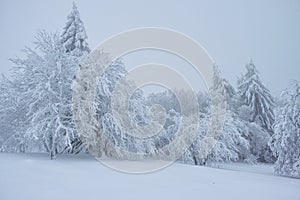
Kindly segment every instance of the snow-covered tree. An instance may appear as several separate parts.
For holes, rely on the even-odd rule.
[[[3,76],[0,80],[0,151],[13,152],[24,152],[28,148],[28,144],[25,141],[25,131],[27,127],[25,111],[26,107],[22,104],[18,95],[14,89],[12,81],[7,78]]]
[[[97,89],[96,103],[97,105],[97,113],[99,117],[103,116],[103,115],[111,110],[111,101],[110,103],[112,93],[118,80],[126,74],[127,72],[125,69],[124,63],[120,60],[117,60],[107,67],[104,72],[100,78]]]
[[[219,162],[234,161],[243,160],[248,158],[250,154],[249,149],[249,143],[245,137],[245,127],[246,123],[240,119],[239,115],[236,113],[236,109],[235,105],[237,101],[236,94],[235,90],[229,82],[221,77],[219,70],[217,66],[214,67],[214,84],[212,88],[212,94],[216,95],[220,95],[220,91],[226,98],[222,100],[226,102],[226,110],[225,119],[223,123],[223,125],[219,138],[216,138],[217,142],[213,149],[207,161]]]
[[[276,113],[276,118],[274,128],[275,132],[270,141],[270,145],[273,152],[277,158],[275,165],[275,173],[282,175],[300,177],[300,87],[299,83],[295,83],[290,89],[285,91],[282,96],[282,102],[284,103],[282,107],[280,107]]]
[[[49,33],[43,31],[38,33],[36,40],[36,50],[26,49],[26,59],[11,59],[16,65],[13,76],[15,88],[22,104],[26,106],[26,116],[29,121],[30,125],[27,129],[25,135],[35,141],[37,146],[43,146],[50,155],[52,160],[57,155],[55,154],[64,152],[67,149],[72,149],[71,143],[77,135],[73,122],[72,115],[72,93],[71,86],[78,61],[77,57],[67,54],[61,43],[58,35]]]
[[[207,134],[207,131],[210,124],[210,121],[211,119],[209,114],[204,112],[199,114],[200,116],[200,120],[199,127],[197,131],[197,134],[193,142],[190,146],[183,154],[179,159],[178,161],[181,162],[188,164],[197,165],[205,165],[207,161],[207,157],[203,157],[201,154],[201,142],[206,134]]]
[[[71,84],[76,71],[80,63],[90,51],[88,46],[86,33],[78,11],[74,2],[72,9],[62,35],[52,34],[42,31],[37,34],[35,45],[35,49],[25,48],[26,59],[10,59],[16,64],[9,79],[3,78],[1,82],[0,109],[1,131],[6,132],[1,135],[1,150],[8,151],[48,151],[53,159],[56,153],[77,153],[83,149],[83,145],[76,133],[73,121]]]
[[[248,107],[250,112],[249,115],[250,122],[254,122],[264,128],[272,134],[272,126],[274,122],[274,114],[273,110],[274,106],[274,102],[273,98],[270,93],[270,92],[262,82],[260,79],[259,74],[255,66],[251,60],[246,66],[247,71],[245,75],[238,80],[238,93],[241,99],[242,105],[246,105]]]
[[[127,150],[136,153],[142,147],[137,147],[134,142],[134,138],[129,135],[120,127],[118,125],[113,117],[111,101],[112,95],[117,83],[127,72],[125,69],[124,64],[121,60],[116,60],[107,67],[104,72],[101,76],[98,84],[97,91],[96,99],[95,100],[97,117],[101,127],[103,131],[104,136],[100,142],[102,146],[101,151],[107,156],[118,158],[122,158],[122,151],[116,151],[116,149]],[[129,83],[126,88],[130,88],[132,87]]]
[[[104,137],[102,143],[103,147],[101,147],[104,155],[116,158],[130,159],[133,157],[125,157],[124,151],[136,154],[137,157],[133,156],[135,158],[143,158],[153,155],[155,156],[158,150],[169,144],[172,140],[178,128],[180,116],[180,114],[174,110],[170,104],[173,100],[169,102],[165,102],[166,97],[167,98],[171,96],[163,94],[170,94],[168,93],[151,94],[149,98],[145,97],[143,92],[141,89],[137,89],[130,95],[129,104],[129,119],[128,123],[133,124],[139,127],[143,127],[149,125],[150,121],[150,109],[153,104],[158,104],[166,109],[166,120],[164,125],[163,123],[163,127],[156,135],[145,138],[141,138],[133,136],[129,129],[127,130],[115,121],[115,116],[113,116],[111,98],[117,84],[127,73],[121,60],[117,60],[107,67],[100,78],[97,90],[96,103],[96,110],[98,119],[103,130]],[[130,92],[136,86],[131,82],[121,82],[125,90],[129,89]],[[127,93],[128,91],[121,90],[119,95],[124,96],[122,92]],[[122,111],[118,106],[118,112],[123,113],[128,111]],[[159,116],[159,113],[154,112],[153,114]]]
[[[240,99],[239,105],[238,103],[241,118],[248,121],[248,139],[250,143],[252,154],[257,157],[258,161],[269,162],[273,162],[274,160],[271,152],[267,142],[273,133],[274,113],[274,100],[270,93],[270,92],[262,82],[259,76],[259,73],[252,61],[246,65],[247,72],[238,81],[238,95]]]
[[[80,15],[76,5],[74,1],[73,3],[73,7],[71,12],[68,16],[67,18],[67,22],[60,37],[61,37],[61,41],[64,47],[66,52],[71,56],[75,56],[78,57],[77,62],[74,63],[74,67],[78,68],[77,67],[86,57],[89,54],[90,50],[87,40],[88,39],[83,22],[80,17]],[[72,148],[68,148],[67,151],[69,153],[78,153],[82,150],[84,149],[83,144],[79,137],[75,137],[71,142],[71,144]]]
[[[200,115],[201,117],[201,114],[208,114],[210,111],[210,98],[207,92],[201,92],[199,91],[197,95],[198,102]]]
[[[145,104],[145,97],[143,92],[144,91],[138,88],[135,91],[131,97],[130,100],[129,110],[131,111],[130,114],[131,120],[132,118],[132,123],[134,123],[139,126],[143,126],[149,124],[149,112],[147,107]]]
[[[211,95],[214,95],[214,106],[225,106],[225,102],[227,104],[226,109],[225,121],[216,122],[221,124],[224,126],[215,126],[216,130],[215,131],[220,131],[215,138],[217,142],[211,150],[210,154],[206,158],[201,155],[201,148],[202,150],[201,142],[207,133],[209,126],[211,126],[211,109],[215,108],[210,108],[212,104],[207,95],[199,93],[198,98],[199,99],[200,123],[198,134],[194,142],[181,158],[180,161],[191,164],[202,165],[212,162],[224,162],[242,160],[249,158],[249,142],[245,138],[244,132],[245,122],[239,118],[235,111],[236,95],[234,88],[230,84],[229,82],[221,78],[219,70],[217,66],[214,66],[214,70],[213,85],[210,89]],[[217,129],[223,128],[220,130]]]
[[[180,112],[180,106],[178,100],[175,95],[174,93],[169,90],[167,90],[165,91],[156,93],[152,93],[147,96],[146,103],[148,105],[154,104],[158,104],[160,105],[167,111],[174,109],[176,112]]]
[[[68,53],[71,53],[76,56],[81,56],[90,52],[90,50],[87,41],[87,36],[83,22],[80,17],[80,16],[79,12],[75,3],[73,1],[73,8],[70,14],[69,14],[67,18],[67,22],[61,35],[61,40],[65,48]]]

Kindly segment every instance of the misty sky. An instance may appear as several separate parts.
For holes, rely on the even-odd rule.
[[[300,1],[296,0],[266,1],[259,0],[243,1],[172,1],[153,0],[149,1],[115,1],[77,0],[76,2],[88,35],[90,47],[94,48],[102,41],[114,34],[133,28],[150,26],[159,27],[165,27],[182,32],[193,38],[203,45],[220,68],[224,77],[235,85],[237,76],[245,72],[245,64],[252,58],[260,72],[262,80],[271,90],[274,94],[278,94],[280,90],[288,87],[291,80],[296,79],[300,80]],[[61,31],[66,21],[66,18],[72,7],[72,0],[51,0],[47,1],[29,0],[24,1],[6,0],[0,0],[0,73],[7,74],[12,65],[7,59],[13,57],[22,55],[21,50],[26,46],[31,46],[36,32],[40,29],[45,29],[51,31]]]

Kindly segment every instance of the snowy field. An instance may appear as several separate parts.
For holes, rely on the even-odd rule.
[[[77,200],[90,199],[88,200],[111,199],[174,199],[209,199],[248,200],[266,199],[274,200],[278,199],[293,200],[300,200],[300,179],[295,179],[276,176],[272,174],[272,166],[266,165],[226,164],[220,165],[216,168],[186,165],[176,163],[162,170],[153,173],[136,175],[123,173],[118,172],[104,166],[88,155],[72,156],[61,156],[56,160],[52,161],[44,154],[12,154],[0,153],[0,200],[12,200],[19,199],[28,200],[50,200],[68,199]]]

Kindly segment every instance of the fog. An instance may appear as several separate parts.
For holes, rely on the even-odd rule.
[[[252,58],[260,72],[263,82],[269,87],[273,94],[279,95],[279,91],[288,86],[291,80],[300,78],[300,69],[300,2],[296,0],[278,1],[195,1],[184,1],[180,2],[155,0],[149,1],[101,1],[91,0],[87,1],[79,0],[76,2],[89,37],[90,48],[95,48],[99,43],[114,34],[134,28],[151,26],[170,28],[181,32],[193,38],[201,44],[219,66],[225,79],[226,78],[235,86],[237,76],[245,72],[245,64]],[[8,0],[1,0],[0,5],[0,73],[8,74],[12,64],[7,58],[22,56],[21,50],[26,46],[31,46],[36,32],[41,29],[45,29],[49,31],[61,31],[66,21],[67,16],[72,7],[72,1],[50,0],[45,1],[31,0],[24,1]]]

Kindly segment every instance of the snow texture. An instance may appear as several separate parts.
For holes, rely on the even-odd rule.
[[[88,199],[92,200],[105,199],[129,199],[136,200],[170,199],[174,200],[181,199],[241,200],[251,200],[255,199],[260,200],[280,200],[284,199],[293,200],[299,200],[300,196],[300,180],[272,175],[272,165],[224,164],[214,168],[199,166],[185,165],[176,163],[171,166],[154,173],[135,175],[117,172],[100,164],[91,157],[87,155],[67,155],[58,157],[57,160],[51,160],[44,154],[11,154],[1,153],[0,156],[0,199],[7,200],[27,199],[36,200],[40,199],[47,200],[64,200],[68,199],[77,200]],[[125,161],[112,161],[113,162],[127,162]]]

